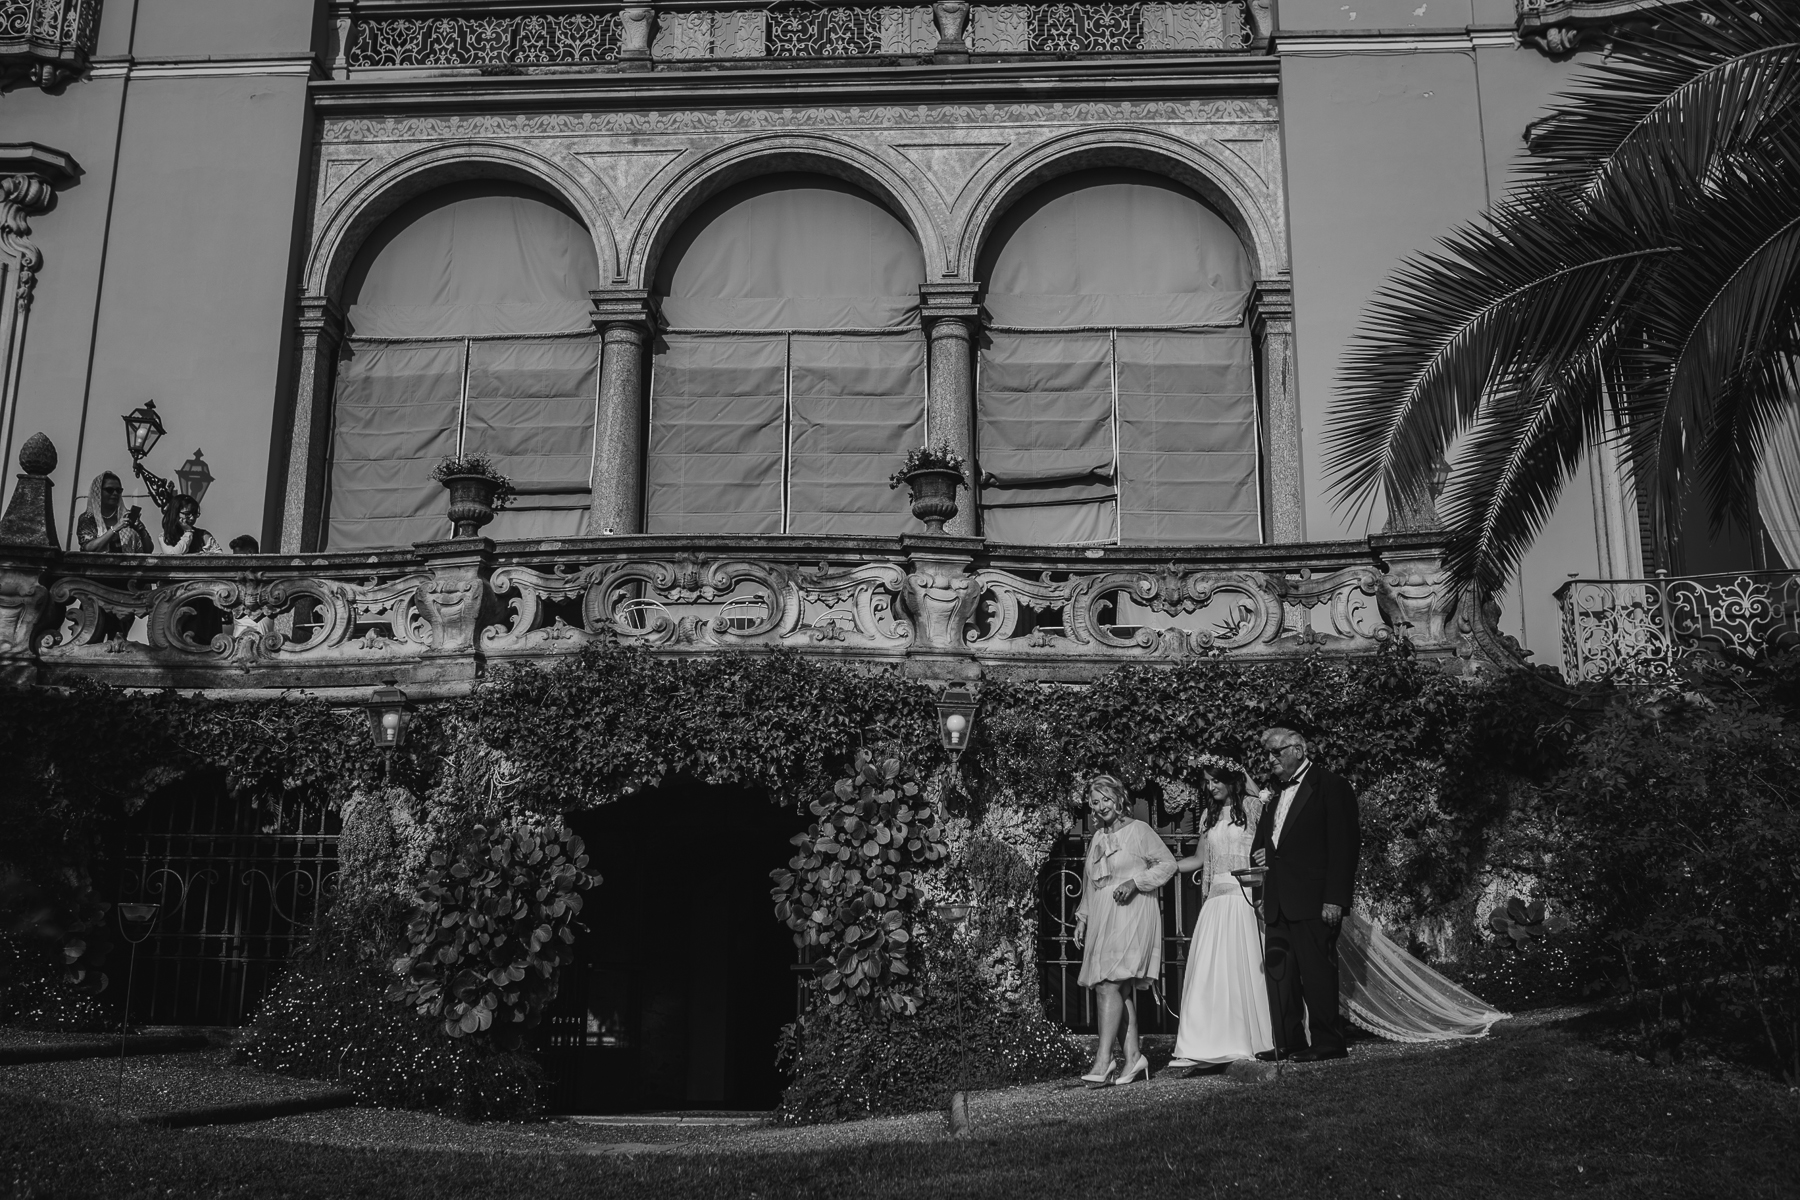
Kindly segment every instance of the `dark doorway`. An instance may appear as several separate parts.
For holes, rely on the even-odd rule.
[[[790,933],[774,916],[768,876],[794,853],[788,841],[808,820],[760,793],[731,788],[673,784],[570,819],[603,882],[587,894],[574,962],[563,974],[559,996],[546,1017],[543,1058],[552,1080],[550,1103],[560,1111],[598,1113],[671,1110],[767,1110],[777,1103],[782,1082],[773,1062],[778,1032],[796,1013],[795,952]]]

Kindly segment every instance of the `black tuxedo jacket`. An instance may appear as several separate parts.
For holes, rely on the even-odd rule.
[[[1274,844],[1273,829],[1281,792],[1277,788],[1261,814],[1251,850],[1267,849],[1269,869],[1263,893],[1266,921],[1319,919],[1324,903],[1336,904],[1348,912],[1360,855],[1360,828],[1357,798],[1347,781],[1315,762],[1306,770],[1285,822],[1279,846]]]

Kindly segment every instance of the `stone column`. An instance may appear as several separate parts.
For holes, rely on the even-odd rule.
[[[344,333],[343,314],[334,301],[324,296],[303,296],[300,301],[298,351],[299,357],[292,414],[279,552],[292,554],[316,550],[322,542],[326,515],[323,510],[332,423],[332,395],[335,361]]]
[[[594,485],[587,531],[589,535],[642,533],[644,526],[644,474],[645,418],[644,372],[646,348],[655,327],[655,302],[646,290],[590,292],[594,323],[602,339]]]
[[[17,434],[19,391],[26,332],[37,276],[43,262],[42,252],[31,239],[30,218],[47,213],[54,206],[57,187],[72,182],[80,173],[74,159],[60,151],[30,142],[0,146],[0,464],[12,461]]]
[[[1295,543],[1305,541],[1304,494],[1302,488],[1301,423],[1293,344],[1293,309],[1291,283],[1286,279],[1257,281],[1251,301],[1251,321],[1261,385],[1261,428],[1263,436],[1267,538],[1273,543]]]
[[[976,449],[974,431],[974,339],[980,327],[981,310],[974,300],[979,286],[971,283],[940,283],[921,286],[921,318],[928,336],[929,386],[927,401],[927,439],[932,446],[947,445],[969,463],[968,487],[960,494],[958,515],[946,524],[945,533],[952,536],[979,537],[979,486],[975,470]]]

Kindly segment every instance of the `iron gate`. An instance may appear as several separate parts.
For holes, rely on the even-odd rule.
[[[234,800],[222,788],[186,790],[154,801],[119,847],[117,899],[122,903],[151,902],[160,906],[146,940],[139,946],[130,999],[130,1020],[148,1024],[242,1025],[252,1018],[275,974],[318,925],[336,881],[339,815],[323,806],[280,801],[264,805]]]
[[[1077,983],[1083,954],[1074,944],[1075,917],[1081,894],[1086,845],[1081,835],[1063,839],[1051,853],[1039,882],[1038,957],[1042,998],[1048,1018],[1075,1032],[1096,1032],[1093,992]],[[1163,929],[1162,990],[1169,1012],[1141,995],[1138,1012],[1141,1033],[1175,1033],[1176,1020],[1169,1013],[1178,1013],[1191,933],[1202,898],[1194,872],[1178,876],[1160,892]],[[1195,833],[1163,832],[1161,837],[1177,859],[1194,854],[1201,838]]]

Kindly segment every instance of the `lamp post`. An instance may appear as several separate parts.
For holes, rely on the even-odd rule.
[[[123,903],[116,906],[121,932],[131,946],[128,970],[128,979],[121,1022],[118,1069],[115,1096],[115,1120],[122,1120],[122,1095],[125,1051],[129,1022],[131,997],[134,980],[137,949],[153,932],[161,907],[159,903]]]
[[[1268,870],[1267,866],[1252,866],[1230,872],[1239,885],[1245,899],[1257,916],[1263,951],[1262,964],[1266,976],[1275,977],[1274,967],[1266,922],[1262,918],[1262,911],[1254,895],[1255,891],[1265,886]],[[1277,1064],[1286,1058],[1286,1047],[1282,1044],[1285,1027],[1281,986],[1271,988],[1275,1001],[1275,1013],[1276,1027],[1273,1031]],[[1282,975],[1275,980],[1278,986],[1290,966],[1287,960],[1289,952],[1284,949],[1281,965]]]
[[[967,1107],[966,1084],[966,1045],[963,1016],[964,1001],[962,989],[958,989],[956,1003],[958,1042],[959,1048],[957,1082],[950,1099],[949,1120],[952,1136],[962,1140],[973,1136]],[[955,931],[961,928],[979,905],[973,902],[935,904],[932,914],[944,923],[948,936],[953,936]]]
[[[166,432],[153,400],[149,400],[143,405],[122,417],[125,425],[128,450],[135,465],[143,459]]]
[[[192,457],[175,472],[182,492],[199,504],[214,479],[209,466],[202,458],[202,451],[197,448]]]

